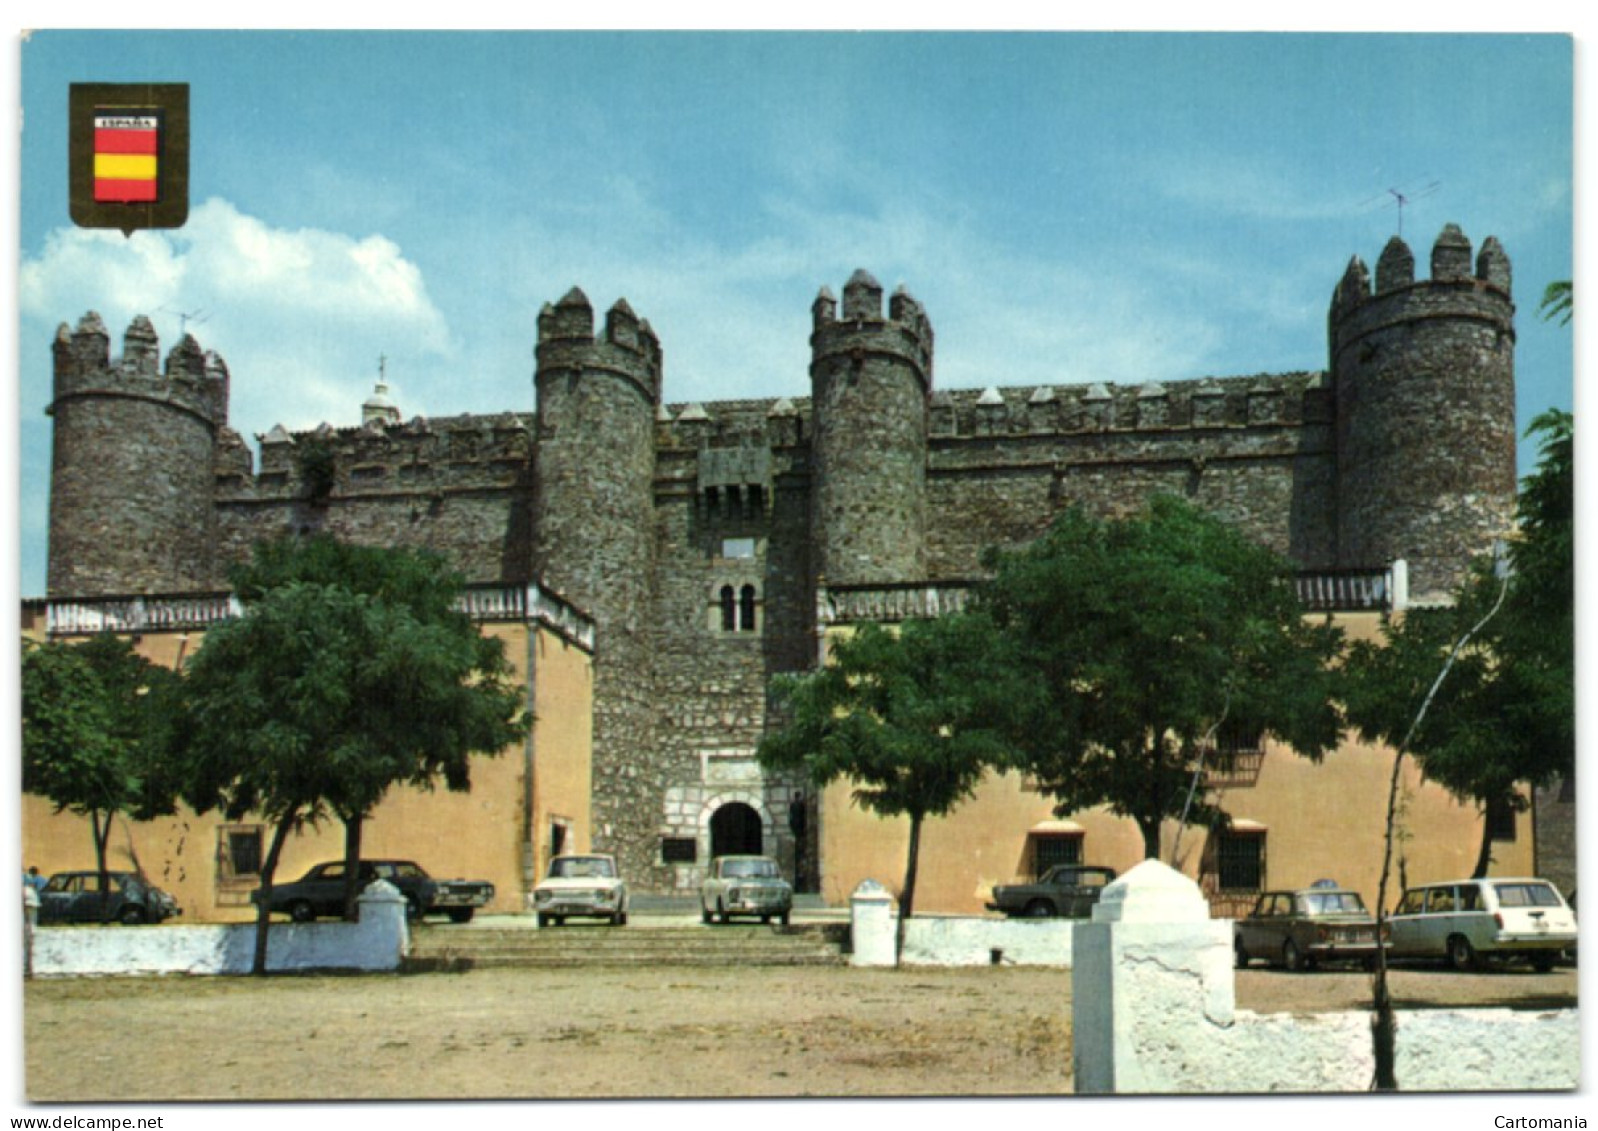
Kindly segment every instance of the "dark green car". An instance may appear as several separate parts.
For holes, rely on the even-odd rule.
[[[108,872],[106,876],[109,886],[102,897],[99,873],[93,869],[55,873],[40,893],[38,922],[42,924],[104,922],[134,925],[159,922],[182,913],[173,897],[135,873],[119,871]]]

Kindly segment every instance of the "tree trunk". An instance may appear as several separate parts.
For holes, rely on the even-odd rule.
[[[291,812],[283,817],[276,826],[267,858],[262,867],[259,903],[257,910],[255,948],[251,974],[262,977],[266,973],[270,919],[270,909],[275,873],[286,837],[294,822],[295,814]]]
[[[896,962],[903,951],[907,920],[913,915],[915,890],[919,858],[919,845],[923,814],[913,813],[909,816],[911,821],[906,873],[901,893],[900,905],[896,933]]]
[[[1144,842],[1144,859],[1159,859],[1161,820],[1159,815],[1155,815],[1152,819],[1146,818],[1138,818],[1137,823]]]
[[[89,813],[96,854],[97,880],[99,896],[99,919],[105,920],[110,898],[109,874],[107,856],[110,826],[112,813],[104,813],[102,818],[102,810],[94,809]]]
[[[1483,825],[1478,855],[1475,866],[1470,878],[1477,879],[1485,877],[1492,861],[1492,825],[1489,806],[1483,802]]]
[[[343,919],[354,923],[358,918],[358,897],[360,893],[360,863],[364,813],[344,818],[345,832],[345,848],[344,857],[345,867]]]

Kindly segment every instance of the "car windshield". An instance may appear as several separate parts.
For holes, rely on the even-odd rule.
[[[728,878],[776,878],[779,874],[776,862],[766,859],[751,859],[749,860],[729,860],[723,862],[722,875]]]
[[[551,878],[592,878],[596,877],[609,878],[614,877],[615,869],[612,861],[605,857],[565,857],[552,861],[549,874]]]
[[[1559,905],[1559,897],[1551,886],[1545,883],[1499,883],[1493,885],[1501,907],[1550,907]]]
[[[1302,897],[1307,914],[1315,915],[1349,913],[1361,913],[1366,910],[1359,895],[1351,892],[1324,891],[1308,893]]]

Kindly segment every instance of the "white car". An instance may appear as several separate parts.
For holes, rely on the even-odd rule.
[[[792,886],[783,878],[779,865],[770,857],[747,855],[721,856],[713,861],[709,874],[701,886],[701,911],[703,923],[710,924],[718,918],[728,924],[734,915],[757,917],[768,924],[775,917],[784,926],[789,924],[793,898]]]
[[[538,926],[561,925],[568,916],[607,919],[613,926],[627,923],[629,898],[626,883],[621,879],[613,856],[601,854],[558,855],[552,859],[546,877],[533,889]]]
[[[1538,970],[1550,969],[1562,951],[1577,945],[1577,926],[1574,913],[1551,882],[1535,878],[1491,877],[1431,883],[1408,888],[1389,922],[1391,934],[1390,953],[1393,958],[1446,958],[1457,970],[1475,969],[1482,957],[1516,957],[1528,959]]]

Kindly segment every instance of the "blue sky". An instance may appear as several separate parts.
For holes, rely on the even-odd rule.
[[[384,355],[392,394],[405,416],[533,409],[532,356],[537,309],[579,284],[601,311],[623,295],[662,338],[668,401],[805,394],[809,303],[863,265],[890,289],[902,282],[926,307],[937,334],[936,383],[943,387],[1177,379],[1324,368],[1326,305],[1350,256],[1373,264],[1399,222],[1392,190],[1439,186],[1403,210],[1403,232],[1423,264],[1443,223],[1458,222],[1475,245],[1496,234],[1515,264],[1520,424],[1546,407],[1572,405],[1572,332],[1536,319],[1543,286],[1572,276],[1572,41],[1559,35],[797,33],[45,32],[23,43],[19,307],[20,593],[44,593],[51,341],[56,325],[99,310],[115,339],[138,312],[153,318],[165,352],[178,340],[180,312],[200,312],[189,329],[232,370],[232,424],[250,441],[273,426],[355,425]],[[189,82],[193,118],[190,221],[183,229],[134,235],[76,230],[67,217],[66,97],[72,81]]]

